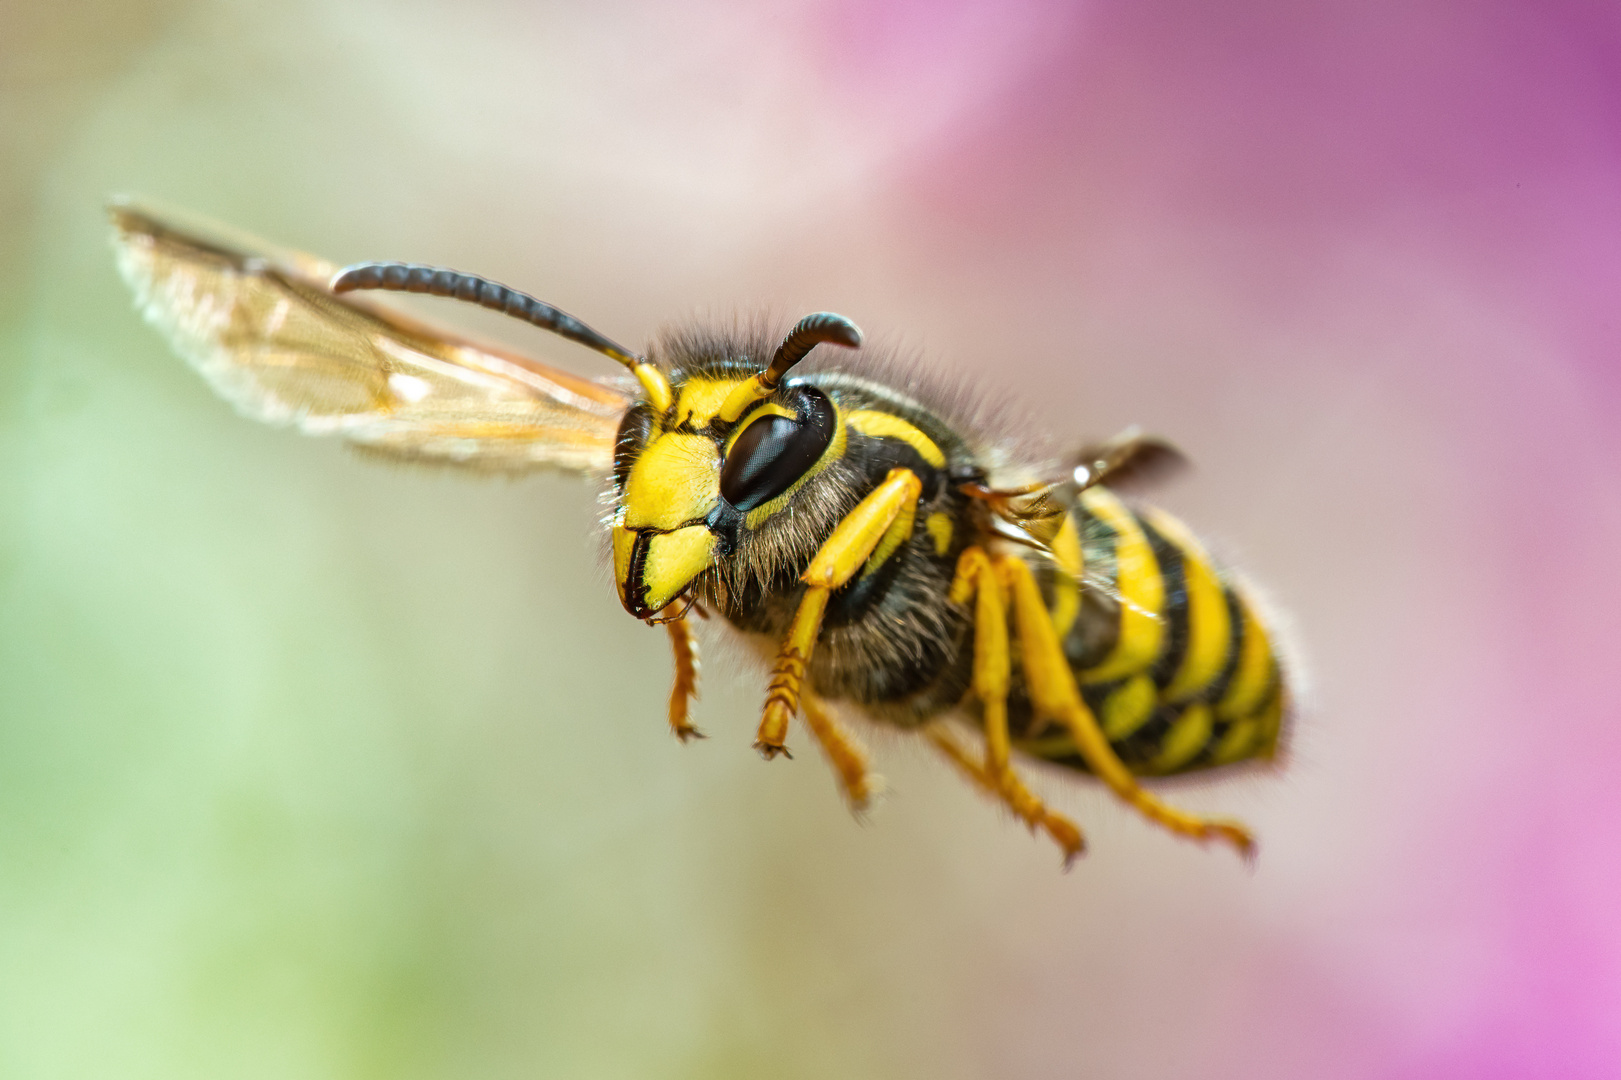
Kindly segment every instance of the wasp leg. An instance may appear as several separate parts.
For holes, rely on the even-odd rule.
[[[704,734],[689,721],[689,703],[699,697],[699,664],[697,640],[689,624],[683,619],[676,619],[665,623],[671,641],[675,670],[668,711],[669,724],[674,735],[683,743],[692,738],[706,738]]]
[[[912,471],[897,467],[839,523],[814,557],[800,579],[807,587],[773,670],[755,746],[767,760],[785,751],[784,743],[790,718],[797,712],[801,689],[830,593],[851,580],[871,558],[881,562],[911,534],[922,483]]]
[[[938,727],[930,731],[932,741],[987,790],[1001,800],[1033,830],[1041,828],[1062,848],[1066,869],[1085,847],[1081,832],[1068,818],[1047,809],[1041,799],[1028,789],[1011,767],[1006,705],[1011,671],[1004,584],[982,549],[969,548],[960,559],[950,595],[953,601],[963,605],[972,595],[976,602],[972,692],[980,700],[985,743],[983,765],[974,764],[950,734]]]
[[[872,798],[883,790],[883,778],[870,772],[867,752],[858,739],[829,712],[825,703],[814,693],[807,691],[802,694],[801,703],[805,722],[819,742],[838,775],[840,785],[853,812],[859,814],[867,809]]]
[[[1018,775],[1010,770],[1006,775],[1011,778],[1015,794],[1011,798],[1005,791],[1000,781],[988,773],[982,761],[960,742],[944,723],[936,722],[924,730],[932,743],[954,763],[966,777],[991,797],[1005,803],[1033,830],[1039,826],[1059,845],[1064,855],[1063,869],[1068,870],[1074,861],[1085,849],[1085,841],[1078,828],[1064,816],[1045,809],[1040,799],[1027,789]]]
[[[1083,702],[1028,564],[1013,555],[997,557],[995,567],[1012,596],[1022,664],[1030,697],[1036,713],[1064,722],[1087,766],[1119,796],[1145,817],[1175,833],[1201,841],[1221,838],[1247,858],[1253,855],[1254,842],[1248,830],[1234,822],[1206,819],[1170,806],[1142,788],[1114,752],[1094,715]]]

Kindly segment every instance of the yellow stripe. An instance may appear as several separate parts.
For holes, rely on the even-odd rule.
[[[1153,680],[1148,675],[1141,675],[1127,681],[1108,695],[1103,704],[1099,716],[1105,736],[1112,742],[1122,741],[1139,729],[1151,716],[1157,703],[1157,696]]]
[[[1209,740],[1212,728],[1212,718],[1210,708],[1201,702],[1186,707],[1162,740],[1160,753],[1147,765],[1150,772],[1167,773],[1175,770],[1193,759]]]
[[[1226,691],[1216,706],[1217,715],[1223,719],[1236,720],[1248,716],[1259,706],[1271,680],[1272,668],[1272,653],[1264,630],[1256,618],[1247,600],[1240,594],[1240,606],[1243,612],[1243,639],[1237,667]]]
[[[1116,535],[1116,587],[1120,595],[1120,624],[1116,645],[1102,662],[1080,674],[1084,683],[1104,682],[1136,673],[1149,667],[1160,653],[1165,630],[1162,616],[1164,600],[1164,582],[1156,560],[1145,535],[1130,512],[1112,493],[1101,487],[1094,487],[1082,492],[1081,499],[1086,509],[1110,527]]]
[[[1235,722],[1228,728],[1213,753],[1212,758],[1213,764],[1227,764],[1250,756],[1257,732],[1257,723],[1253,718]]]
[[[936,511],[928,516],[925,526],[933,541],[936,554],[943,557],[949,550],[954,529],[951,520],[945,512]]]
[[[873,410],[858,410],[850,413],[845,418],[850,427],[864,435],[899,439],[911,445],[925,462],[937,468],[944,467],[945,456],[938,446],[913,424],[892,414]]]
[[[1081,599],[1080,591],[1083,568],[1083,552],[1074,516],[1066,513],[1064,521],[1053,540],[1051,548],[1054,560],[1061,573],[1054,575],[1053,592],[1052,621],[1058,636],[1061,640],[1069,633],[1079,612]]]
[[[1148,516],[1150,523],[1167,541],[1179,549],[1183,560],[1188,626],[1186,649],[1180,666],[1164,692],[1167,701],[1178,702],[1197,695],[1219,676],[1225,666],[1231,647],[1231,620],[1225,593],[1202,547],[1182,523],[1161,512],[1151,511]]]

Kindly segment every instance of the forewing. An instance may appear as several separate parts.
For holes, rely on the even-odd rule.
[[[489,345],[477,344],[448,331],[354,296],[333,294],[327,286],[336,268],[317,259],[206,229],[178,225],[127,203],[110,207],[119,266],[144,315],[226,400],[248,417],[314,434],[334,434],[369,450],[404,459],[439,461],[490,471],[518,472],[545,466],[602,473],[611,467],[615,434],[630,395]]]
[[[1169,441],[1142,434],[1135,426],[1105,443],[1085,447],[1077,454],[1073,480],[1078,488],[1102,483],[1121,493],[1132,494],[1157,486],[1188,471],[1192,467],[1185,455]]]

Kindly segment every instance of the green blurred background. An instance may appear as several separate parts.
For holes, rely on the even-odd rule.
[[[1614,293],[1614,246],[1583,248],[1616,213],[1590,70],[1552,46],[1601,36],[1495,4],[1495,21],[1443,2],[1403,18],[1284,15],[1257,2],[1206,15],[1179,6],[841,2],[557,5],[114,0],[63,6],[10,0],[0,23],[0,1077],[38,1078],[1287,1076],[1440,1075],[1602,1075],[1621,1058],[1621,936],[1602,898],[1621,881],[1605,761],[1616,740],[1604,651],[1615,639],[1615,381],[1591,362],[1616,336],[1583,305]],[[1306,645],[1313,690],[1289,773],[1175,788],[1178,801],[1248,819],[1262,837],[1258,870],[1157,834],[1084,783],[1042,772],[1038,784],[1087,828],[1092,850],[1074,872],[907,739],[870,733],[892,795],[868,823],[852,822],[814,750],[765,766],[750,748],[762,677],[711,641],[699,721],[712,738],[681,748],[665,729],[666,642],[622,614],[603,566],[595,488],[571,477],[494,481],[386,466],[233,417],[139,320],[113,270],[100,203],[120,191],[149,196],[338,261],[393,257],[465,268],[525,288],[633,344],[673,318],[828,309],[1021,400],[1064,442],[1140,425],[1176,438],[1202,467],[1164,500],[1273,592]],[[601,358],[471,311],[422,308],[592,375]]]

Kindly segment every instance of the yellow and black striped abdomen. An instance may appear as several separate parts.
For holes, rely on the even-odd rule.
[[[1267,629],[1241,587],[1216,566],[1184,525],[1162,512],[1129,508],[1104,487],[1085,490],[1054,544],[1055,560],[1037,568],[1049,609],[1085,699],[1123,762],[1138,775],[1163,775],[1273,757],[1289,707],[1288,688]],[[1020,731],[1016,723],[1014,741],[1026,753],[1085,769],[1067,734]]]

